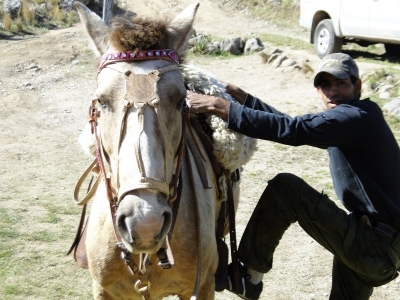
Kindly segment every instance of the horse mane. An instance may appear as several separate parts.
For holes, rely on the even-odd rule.
[[[111,45],[121,52],[130,50],[131,51],[153,50],[160,49],[165,49],[167,46],[167,41],[166,37],[168,36],[167,29],[168,21],[165,20],[161,21],[143,17],[130,18],[126,17],[115,17],[112,22],[111,27],[111,31],[109,39]]]

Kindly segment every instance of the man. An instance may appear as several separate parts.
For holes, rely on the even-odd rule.
[[[187,102],[191,112],[216,114],[228,121],[228,127],[245,135],[293,146],[306,145],[327,149],[330,159],[330,170],[336,194],[348,211],[341,209],[325,195],[317,191],[293,174],[279,174],[269,182],[254,211],[242,237],[238,251],[241,268],[241,278],[239,286],[234,286],[230,269],[229,290],[245,299],[259,299],[262,289],[262,276],[272,268],[273,254],[285,230],[296,221],[312,237],[334,255],[330,299],[370,299],[374,287],[382,285],[396,278],[400,265],[400,159],[399,147],[378,105],[368,99],[360,100],[362,86],[357,65],[349,55],[339,53],[326,56],[321,62],[314,80],[314,85],[328,110],[315,114],[291,117],[278,111],[235,86],[227,84],[225,89],[240,103],[232,103],[217,97],[188,93]]]

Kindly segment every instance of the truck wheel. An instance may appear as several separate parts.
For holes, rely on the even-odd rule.
[[[323,19],[317,26],[314,35],[314,44],[317,55],[321,58],[329,54],[333,53],[337,53],[341,51],[342,46],[343,42],[343,38],[338,38],[335,34],[332,22],[330,19]]]
[[[392,57],[390,56],[395,56],[400,57],[400,44],[385,44],[385,49],[387,56]]]

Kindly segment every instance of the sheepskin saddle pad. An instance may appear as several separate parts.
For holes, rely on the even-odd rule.
[[[227,122],[215,115],[211,114],[207,116],[206,121],[212,131],[213,154],[218,162],[226,169],[232,172],[246,164],[251,158],[257,148],[257,140],[239,133],[233,131],[227,128]],[[183,74],[185,83],[189,90],[203,93],[209,95],[217,96],[230,101],[235,102],[237,101],[226,92],[224,86],[216,80],[214,76],[203,71],[192,65],[186,64],[181,64],[180,68]]]

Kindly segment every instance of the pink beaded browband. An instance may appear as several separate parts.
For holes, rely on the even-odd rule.
[[[135,51],[131,51],[112,53],[107,54],[102,56],[99,63],[99,72],[105,66],[110,63],[120,61],[131,61],[144,60],[161,59],[168,60],[177,64],[179,64],[179,59],[177,54],[175,50],[169,49],[163,50],[153,50]]]

